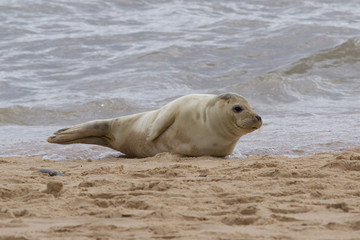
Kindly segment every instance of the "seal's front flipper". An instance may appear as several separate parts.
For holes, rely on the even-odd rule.
[[[151,125],[149,133],[147,137],[147,140],[153,141],[154,140],[157,138],[163,133],[174,123],[176,114],[174,111],[167,110],[165,107],[165,109],[161,109],[158,115],[152,125]]]
[[[47,140],[49,143],[66,144],[79,143],[90,144],[94,144],[103,146],[110,147],[110,140],[112,139],[112,135],[110,133],[110,120],[99,120],[97,121],[93,121],[77,125],[67,128],[61,129],[54,133],[54,135],[49,137]]]

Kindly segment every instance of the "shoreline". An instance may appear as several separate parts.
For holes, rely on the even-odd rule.
[[[41,156],[0,158],[0,166],[2,170],[0,177],[0,239],[61,239],[65,238],[92,239],[253,239],[357,239],[360,233],[360,153],[360,146],[341,152],[317,154],[293,158],[282,156],[254,156],[238,159],[227,159],[210,157],[182,158],[166,153],[143,159],[111,158],[96,160],[51,161],[42,160]],[[65,176],[51,176],[47,173],[40,173],[37,169],[48,169],[60,172]]]

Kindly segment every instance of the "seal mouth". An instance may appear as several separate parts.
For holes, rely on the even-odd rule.
[[[245,120],[246,121],[239,122],[235,122],[236,127],[242,129],[246,131],[253,131],[257,130],[262,127],[262,122],[257,121]]]
[[[256,126],[252,127],[248,127],[240,126],[236,124],[237,127],[244,130],[249,131],[253,131],[258,129],[261,128]]]

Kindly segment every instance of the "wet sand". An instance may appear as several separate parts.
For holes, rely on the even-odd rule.
[[[143,159],[112,158],[93,161],[82,161],[78,160],[59,162],[45,161],[40,157],[0,158],[0,239],[205,239],[360,239],[360,147],[339,153],[321,153],[310,156],[291,158],[280,156],[252,156],[245,159],[225,159],[209,157],[193,158],[183,158],[165,153]],[[40,173],[37,169],[48,169],[60,172],[65,176],[51,176],[47,173]]]

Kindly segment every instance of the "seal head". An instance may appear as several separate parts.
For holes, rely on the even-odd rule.
[[[222,120],[226,121],[229,126],[228,131],[234,135],[239,137],[246,134],[258,129],[262,126],[262,118],[254,111],[252,107],[247,100],[243,97],[237,94],[233,93],[228,93],[217,96],[218,99],[222,100],[220,104],[223,104],[220,108],[224,110],[224,118],[228,120]]]

